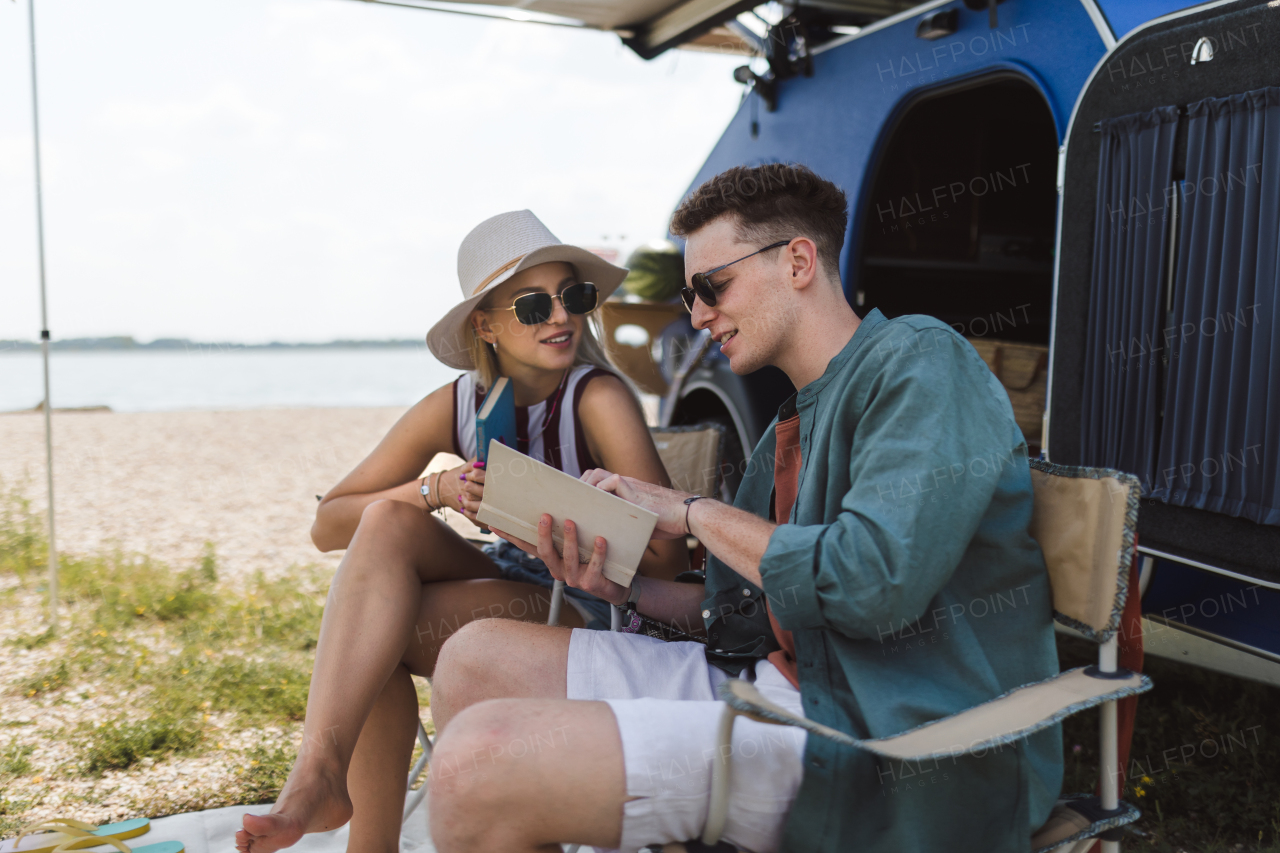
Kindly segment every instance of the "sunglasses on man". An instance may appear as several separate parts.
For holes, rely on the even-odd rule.
[[[583,282],[567,286],[558,294],[554,295],[544,292],[529,293],[517,297],[511,306],[495,310],[510,310],[514,312],[518,322],[524,325],[535,325],[547,322],[553,314],[553,300],[559,300],[568,314],[582,315],[596,309],[599,289],[593,283]]]
[[[692,313],[695,298],[700,299],[706,306],[711,307],[716,305],[718,293],[723,291],[723,287],[717,289],[710,281],[711,276],[733,265],[766,251],[787,245],[796,238],[774,243],[733,261],[724,264],[702,273],[696,273],[691,276],[692,287],[681,288],[680,295],[687,310]]]

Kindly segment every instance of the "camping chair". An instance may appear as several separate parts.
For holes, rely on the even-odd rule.
[[[712,495],[718,484],[718,464],[723,431],[717,426],[698,425],[652,428],[651,434],[674,488],[697,494]],[[415,790],[413,786],[430,760],[432,749],[432,740],[419,720],[417,737],[423,751],[409,773],[407,795],[402,821],[406,819],[426,795],[427,787],[425,782]],[[564,600],[564,582],[558,580],[554,582],[547,624],[552,626],[559,625],[559,617]],[[621,612],[616,607],[611,609],[611,631],[619,631],[621,627]]]
[[[726,705],[719,729],[719,758],[713,765],[709,815],[700,841],[666,845],[665,853],[717,849],[727,819],[732,727],[739,714],[763,723],[801,727],[812,734],[892,760],[915,761],[955,756],[1013,743],[1082,710],[1100,705],[1100,798],[1080,795],[1060,800],[1045,825],[1034,832],[1030,845],[1034,852],[1084,853],[1100,838],[1102,853],[1119,853],[1120,827],[1141,817],[1138,808],[1119,800],[1116,699],[1148,691],[1153,686],[1147,676],[1117,668],[1117,633],[1128,592],[1129,568],[1135,550],[1135,533],[1140,486],[1136,478],[1110,469],[1067,467],[1030,459],[1034,498],[1031,533],[1041,546],[1050,577],[1055,620],[1099,644],[1098,665],[1069,670],[1044,681],[1024,685],[978,706],[889,737],[865,741],[795,715],[764,698],[750,682],[733,679],[718,688]],[[722,843],[718,850],[734,849]]]

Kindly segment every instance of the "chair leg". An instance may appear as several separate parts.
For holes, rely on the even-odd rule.
[[[1115,810],[1119,803],[1119,780],[1117,703],[1113,700],[1103,704],[1100,709],[1100,802],[1102,809]],[[1099,669],[1103,672],[1115,672],[1117,668],[1118,639],[1114,636],[1099,647]],[[1100,853],[1119,853],[1120,846],[1118,841],[1102,840]]]
[[[701,839],[703,844],[713,847],[718,843],[726,825],[729,801],[730,762],[732,747],[732,729],[737,713],[726,703],[720,720],[717,735],[716,755],[712,770],[709,812]]]
[[[417,735],[418,740],[422,747],[422,754],[412,768],[408,778],[408,788],[405,807],[402,819],[402,823],[407,820],[409,815],[414,811],[426,795],[428,782],[424,782],[417,790],[413,789],[413,785],[430,760],[432,751],[432,741],[419,720]]]
[[[560,580],[554,580],[548,619],[546,624],[549,626],[557,626],[559,623],[559,618],[564,598],[564,581]]]

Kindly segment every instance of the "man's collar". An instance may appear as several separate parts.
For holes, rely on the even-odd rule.
[[[796,404],[802,405],[813,400],[833,377],[838,374],[853,355],[870,336],[874,328],[887,320],[878,308],[873,308],[862,320],[849,341],[836,356],[831,359],[821,376],[800,389],[795,396]]]

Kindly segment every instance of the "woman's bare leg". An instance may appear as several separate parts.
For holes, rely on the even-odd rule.
[[[347,773],[347,785],[354,809],[347,848],[352,853],[395,853],[399,846],[400,828],[419,710],[410,674],[429,676],[434,670],[441,644],[472,620],[495,617],[545,623],[551,598],[547,590],[510,580],[484,580],[444,581],[425,585],[414,635],[399,667],[394,670],[365,722]],[[561,613],[565,627],[581,627],[581,618],[568,606]]]
[[[400,830],[405,800],[407,778],[418,722],[418,706],[416,692],[408,669],[402,665],[395,668],[373,706],[358,739],[347,774],[347,785],[353,809],[349,832],[348,851],[364,853],[398,853]]]
[[[322,624],[309,695],[302,748],[279,800],[268,816],[247,815],[236,840],[239,850],[266,853],[294,844],[303,833],[333,830],[352,817],[352,805],[347,786],[349,769],[366,721],[397,667],[416,649],[433,659],[443,638],[424,644],[419,624],[424,584],[451,579],[492,579],[489,583],[504,585],[491,561],[450,529],[415,507],[397,501],[380,501],[366,508],[361,522],[331,586]],[[384,755],[381,739],[363,767],[374,767],[381,758],[398,766],[396,755]],[[393,693],[383,713],[412,722]],[[387,734],[395,754],[402,753],[393,734]],[[398,774],[401,787],[408,768]],[[399,818],[391,824],[398,835]]]

